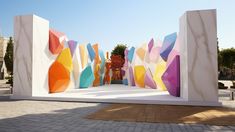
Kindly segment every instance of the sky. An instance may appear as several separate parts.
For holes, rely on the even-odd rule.
[[[219,41],[219,48],[226,48],[235,47],[235,0],[1,0],[0,13],[0,34],[7,37],[13,36],[13,22],[14,16],[23,15],[34,14],[46,19],[50,22],[50,28],[52,28],[65,33],[70,40],[75,40],[79,43],[99,43],[102,50],[111,51],[116,44],[125,44],[129,47],[134,46],[138,46],[149,41],[151,38],[163,40],[165,36],[174,32],[179,32],[179,19],[185,11],[190,10],[213,9],[217,9],[217,34]]]

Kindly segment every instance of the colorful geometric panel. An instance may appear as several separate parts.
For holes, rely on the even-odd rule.
[[[99,54],[98,44],[95,44],[92,46],[95,52],[95,63],[100,63]]]
[[[134,68],[135,82],[137,86],[141,87],[145,87],[145,76],[146,70],[145,72],[145,67],[141,65],[137,65],[139,66],[135,66]]]
[[[128,85],[128,79],[123,79],[122,81],[124,85]]]
[[[87,46],[87,48],[91,61],[93,61],[96,55],[96,54],[90,43],[88,43]]]
[[[143,46],[139,48],[136,50],[136,53],[141,60],[144,61],[146,51],[145,46]]]
[[[179,52],[174,49],[173,49],[168,56],[167,63],[167,67],[168,67],[170,63],[171,65],[171,63],[176,56],[179,55]]]
[[[132,46],[128,53],[128,58],[129,62],[132,62],[133,57],[135,50],[134,46],[133,48]]]
[[[99,55],[101,59],[100,69],[100,73],[103,74],[104,74],[105,66],[105,57],[103,51],[99,49]]]
[[[128,67],[128,51],[130,51],[126,48],[124,52],[125,58],[124,56],[125,61],[123,67],[129,68]]]
[[[73,73],[75,82],[75,86],[78,87],[79,85],[78,81],[79,82],[80,69],[79,71],[80,68],[78,59],[79,59],[76,53],[73,58]]]
[[[173,33],[169,35],[168,35],[164,38],[163,45],[160,51],[160,54],[163,59],[163,60],[167,61],[168,56],[171,51],[173,48],[177,37],[177,33]]]
[[[88,65],[82,72],[80,78],[80,88],[86,88],[92,85],[93,82],[95,78],[93,73],[92,70],[91,65]]]
[[[148,44],[148,52],[150,53],[154,45],[154,39],[152,38]]]
[[[151,62],[156,63],[157,62],[159,58],[160,48],[159,47],[156,47],[152,48],[152,49],[149,55],[149,57]]]
[[[62,40],[64,36],[65,38],[65,34],[54,30],[52,29],[50,29],[49,32],[49,50],[50,50],[52,54],[58,54],[62,51],[64,47],[63,40]]]
[[[162,90],[162,91],[166,91],[166,88],[161,78],[166,69],[166,62],[163,60],[161,60],[158,64],[157,62],[155,73],[153,76],[153,78],[158,88]]]
[[[180,97],[180,60],[179,55],[176,55],[172,62],[171,62],[169,66],[166,70],[164,74],[162,75],[162,79],[167,89],[170,94],[170,95],[178,97]]]
[[[133,72],[133,68],[131,67],[129,67],[129,72],[130,84],[131,86],[135,86],[135,81]]]
[[[147,52],[146,53],[144,61],[147,63],[148,63],[152,62],[150,60],[150,54],[151,53]]]
[[[69,42],[68,40],[68,45],[70,49],[71,54],[73,57],[74,53],[74,52],[77,46],[77,41],[71,40]]]
[[[153,79],[152,73],[151,73],[150,69],[148,69],[145,75],[145,85],[151,88],[156,89],[156,85]]]
[[[49,82],[49,93],[51,93],[62,92],[66,90],[69,84],[70,80],[70,73],[60,62],[56,61],[50,66],[49,71],[49,76],[48,74]]]
[[[100,70],[100,66],[101,65],[98,64],[94,65],[94,74],[95,80],[93,82],[93,86],[100,86],[100,73],[99,75]]]
[[[85,45],[79,45],[80,57],[81,61],[82,69],[86,67],[88,62],[88,57],[87,53],[85,49]]]
[[[73,67],[72,61],[72,57],[70,51],[70,49],[69,48],[65,48],[59,55],[56,60],[60,63],[67,69],[68,69],[69,72],[71,72]]]

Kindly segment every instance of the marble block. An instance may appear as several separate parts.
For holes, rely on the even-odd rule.
[[[14,17],[14,61],[14,66],[13,73],[14,71],[13,86],[13,98],[18,98],[31,97],[34,95],[44,94],[48,94],[48,70],[50,66],[54,61],[54,57],[49,57],[52,55],[49,49],[49,22],[42,18],[35,15],[25,15],[19,16]]]
[[[180,80],[181,88],[181,97],[189,101],[217,102],[218,102],[218,88],[217,55],[217,27],[216,14],[216,10],[196,10],[194,11],[187,11],[180,19],[180,30],[179,34],[180,40],[180,66],[181,76]]]

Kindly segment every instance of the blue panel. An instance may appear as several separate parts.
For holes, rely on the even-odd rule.
[[[123,79],[122,81],[124,85],[128,85],[128,80],[127,79]]]
[[[104,85],[103,80],[104,82],[103,78],[104,80],[104,74],[101,74],[100,77],[100,86]]]
[[[131,48],[128,53],[128,59],[131,63],[133,58],[133,57],[135,49],[136,48],[132,47]]]
[[[95,57],[95,55],[96,55],[94,50],[90,43],[88,45],[87,43],[87,48],[91,61],[93,61]]]
[[[160,51],[160,55],[163,59],[163,60],[167,61],[168,56],[173,48],[177,37],[177,33],[176,32],[169,35],[167,35],[164,39],[162,47]]]
[[[104,73],[105,65],[105,58],[104,54],[102,50],[99,50],[99,55],[101,59],[100,69],[100,73],[103,74]]]

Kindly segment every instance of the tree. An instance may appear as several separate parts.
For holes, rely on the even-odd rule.
[[[218,70],[220,70],[220,68],[222,65],[222,57],[220,53],[219,46],[219,42],[217,37],[217,52],[218,66]]]
[[[111,55],[121,55],[124,60],[125,54],[124,56],[124,52],[127,47],[127,46],[123,44],[119,44],[112,50]]]
[[[5,53],[4,59],[7,70],[7,71],[10,75],[10,79],[9,77],[8,82],[12,87],[13,85],[13,41],[11,36],[7,44],[6,55]]]
[[[233,48],[227,48],[229,49],[224,49],[220,51],[220,54],[222,58],[222,66],[224,66],[228,68],[233,68],[233,67],[235,63],[235,49]]]

